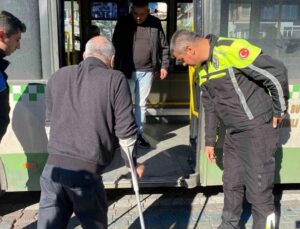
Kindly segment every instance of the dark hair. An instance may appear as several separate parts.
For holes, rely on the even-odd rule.
[[[22,22],[16,17],[10,13],[6,11],[2,10],[0,14],[0,27],[3,27],[7,36],[10,37],[10,36],[19,32],[26,32],[26,25]]]
[[[88,40],[96,36],[100,35],[100,28],[96,25],[91,25],[88,27],[87,34],[87,40]]]
[[[143,7],[148,6],[148,2],[149,4],[148,0],[132,0],[131,3],[132,3],[132,7]]]

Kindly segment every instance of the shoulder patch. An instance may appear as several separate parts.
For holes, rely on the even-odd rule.
[[[213,55],[212,62],[213,65],[215,69],[218,69],[219,67],[219,61],[217,56],[215,55]]]
[[[250,53],[249,49],[245,48],[243,48],[239,50],[239,56],[241,59],[245,59],[248,58],[248,57]]]

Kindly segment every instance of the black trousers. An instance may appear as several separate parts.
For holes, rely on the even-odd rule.
[[[224,229],[228,229],[239,228],[239,222],[242,211],[244,192],[248,201],[252,205],[253,229],[265,229],[267,216],[274,212],[274,200],[272,192],[274,183],[275,171],[275,153],[277,148],[279,135],[278,130],[273,128],[271,123],[266,123],[254,129],[243,132],[231,134],[226,133],[223,150],[223,160],[224,168],[223,179],[224,205],[222,217],[222,223],[219,228]],[[246,192],[243,191],[246,187]]]
[[[101,176],[96,175],[85,171],[71,171],[56,167],[52,165],[46,164],[40,179],[41,191],[41,196],[39,205],[38,222],[38,229],[65,229],[73,212],[74,212],[84,229],[107,229],[107,204],[106,195]]]

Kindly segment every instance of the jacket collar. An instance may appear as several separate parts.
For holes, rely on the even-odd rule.
[[[108,69],[108,67],[104,62],[99,59],[95,57],[89,57],[87,58],[81,63],[85,64],[89,64],[99,67]]]
[[[218,40],[218,37],[216,35],[210,34],[206,36],[206,39],[210,40],[209,41],[210,48],[209,52],[209,56],[208,61],[212,61],[213,57],[213,50]]]
[[[4,59],[5,55],[6,56],[5,52],[1,49],[0,50],[0,70],[4,72],[8,66],[10,62]]]
[[[213,59],[213,50],[218,40],[218,37],[212,34],[210,34],[205,37],[205,38],[209,40],[209,45],[210,47],[209,52],[209,56],[207,60],[207,61],[204,62],[201,66],[204,68],[207,73],[208,71],[208,62],[211,62]]]

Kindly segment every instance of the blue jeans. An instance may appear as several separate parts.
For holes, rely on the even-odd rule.
[[[85,171],[72,171],[56,167],[52,165],[46,164],[40,179],[41,191],[41,196],[39,205],[38,222],[38,229],[63,229],[67,228],[68,222],[73,212],[74,212],[84,229],[107,229],[107,204],[106,195],[101,176],[96,175]]]
[[[132,97],[132,99],[135,105],[135,119],[139,134],[140,132],[142,134],[145,121],[146,111],[146,105],[147,99],[150,93],[154,76],[153,72],[144,72],[138,71],[136,72],[132,72],[131,78],[128,81]]]

